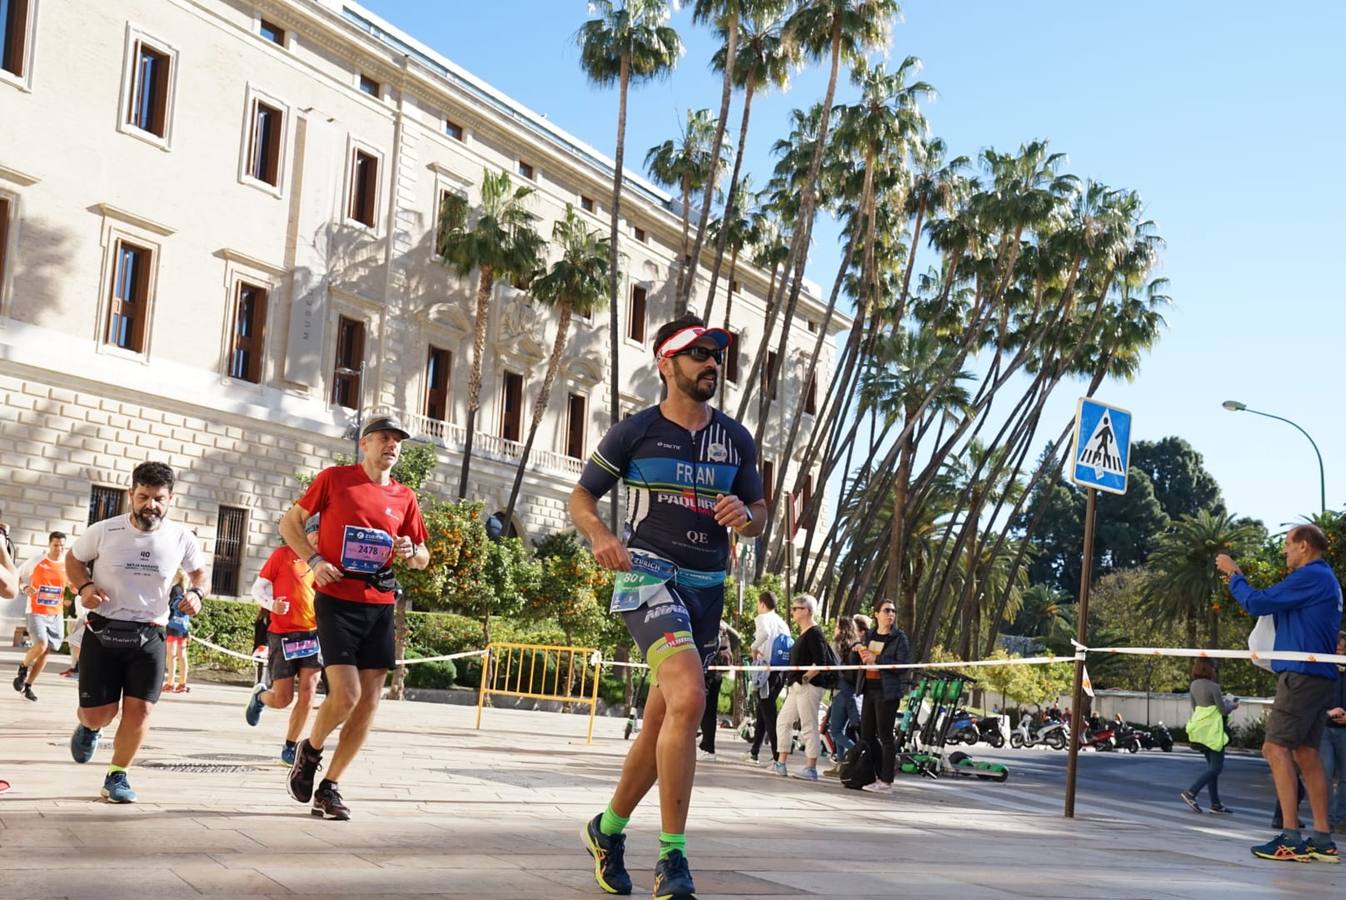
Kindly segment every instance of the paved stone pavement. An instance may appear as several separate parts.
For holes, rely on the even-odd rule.
[[[275,757],[283,737],[284,714],[268,710],[255,730],[243,722],[243,687],[198,683],[190,694],[166,696],[155,711],[150,737],[130,775],[141,802],[120,807],[97,800],[109,748],[81,768],[67,754],[76,690],[70,680],[44,675],[34,705],[8,689],[18,651],[2,650],[0,662],[0,774],[14,785],[0,800],[0,898],[177,898],[203,895],[341,898],[367,896],[546,898],[601,896],[578,838],[582,822],[603,808],[625,750],[619,719],[600,720],[593,745],[584,743],[585,717],[487,709],[481,731],[472,730],[475,709],[435,704],[385,703],[365,751],[341,782],[355,817],[349,822],[320,821],[287,796]],[[689,854],[702,898],[841,897],[1326,897],[1346,894],[1346,868],[1339,865],[1261,862],[1247,848],[1270,834],[1249,816],[1224,819],[1106,798],[1106,785],[1082,785],[1078,820],[1062,819],[1060,794],[1037,787],[902,778],[893,796],[875,796],[771,775],[725,758],[741,753],[742,742],[723,731],[721,761],[701,764],[689,829]],[[628,854],[638,897],[649,890],[659,828],[656,803],[648,802],[632,818]]]

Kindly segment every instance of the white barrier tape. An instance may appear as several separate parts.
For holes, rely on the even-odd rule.
[[[1086,653],[1097,654],[1115,654],[1180,657],[1239,659],[1258,661],[1290,661],[1346,665],[1346,656],[1296,651],[1272,651],[1264,652],[1228,649],[1160,648],[1136,647],[1085,647],[1072,640],[1077,650],[1077,659]]]
[[[1008,665],[1041,665],[1074,661],[1069,657],[1046,656],[1042,657],[991,659],[972,661],[925,662],[919,663],[897,664],[814,666],[733,665],[708,667],[708,671],[735,672],[754,672],[758,671],[775,672],[804,671],[873,671],[890,670],[988,667]]]
[[[239,659],[255,663],[268,661],[268,654],[245,654],[226,648],[192,634],[190,639],[207,647],[214,651]],[[393,665],[398,666],[458,659],[462,658],[482,656],[486,654],[487,650],[474,650],[438,656],[396,660]]]

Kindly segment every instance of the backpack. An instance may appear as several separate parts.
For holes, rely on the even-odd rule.
[[[795,642],[792,636],[788,633],[781,633],[774,638],[770,648],[769,664],[773,666],[788,666],[790,662],[790,655]]]
[[[827,690],[833,690],[838,686],[839,677],[842,673],[835,670],[819,672],[809,683]],[[828,667],[840,665],[840,661],[834,648],[829,642],[824,642],[823,660],[820,665]]]
[[[838,772],[842,785],[847,788],[859,790],[874,782],[877,777],[871,746],[862,741],[849,750],[839,765]]]

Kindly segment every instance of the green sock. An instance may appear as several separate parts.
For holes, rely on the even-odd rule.
[[[614,812],[610,803],[603,812],[600,820],[599,827],[601,833],[607,836],[621,834],[629,821],[629,817],[622,817]]]
[[[658,859],[665,859],[674,849],[686,856],[686,838],[685,834],[672,834],[661,832],[659,836],[660,847]]]
[[[113,765],[109,765],[107,773],[109,775],[119,772],[125,773],[128,770],[124,767]]]

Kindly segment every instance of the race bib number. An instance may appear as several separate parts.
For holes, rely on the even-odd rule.
[[[281,644],[282,652],[285,660],[289,661],[316,655],[319,651],[319,645],[316,636],[304,635],[289,639],[282,639]]]
[[[378,529],[356,526],[346,526],[343,533],[341,557],[341,568],[347,572],[358,573],[374,573],[383,568],[393,556],[393,538],[388,533]]]
[[[49,585],[43,585],[38,588],[36,596],[36,602],[38,606],[55,610],[59,609],[61,605],[63,597],[63,589],[57,586]]]
[[[677,576],[678,569],[672,562],[640,550],[631,550],[630,554],[632,562],[632,571],[617,573],[614,583],[610,612],[624,612],[640,608],[653,599],[666,593],[665,584]]]

